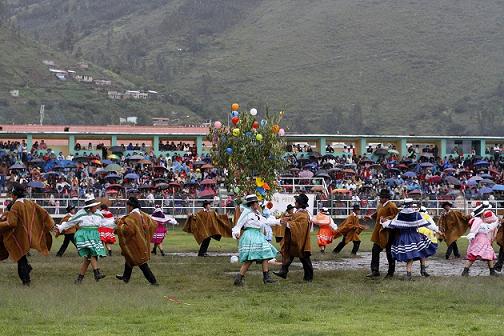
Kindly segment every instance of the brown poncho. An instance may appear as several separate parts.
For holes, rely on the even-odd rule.
[[[471,217],[457,210],[450,210],[442,214],[438,220],[438,226],[440,230],[441,234],[441,239],[445,240],[446,244],[448,246],[458,239],[469,229],[469,221]]]
[[[123,256],[125,257],[126,263],[132,267],[142,265],[150,260],[150,245],[151,239],[156,229],[157,225],[151,218],[150,216],[142,212],[137,212],[135,211],[117,220],[116,234],[118,235],[119,241]]]
[[[504,226],[501,220],[501,225],[498,230],[496,234],[495,239],[496,243],[502,248],[504,248]]]
[[[284,258],[291,257],[303,257],[311,255],[311,245],[310,234],[311,222],[309,214],[306,210],[299,210],[294,213],[288,221],[289,228],[285,228],[285,233],[281,250],[282,255]]]
[[[188,217],[184,227],[183,232],[192,233],[198,244],[201,244],[203,240],[210,237],[219,241],[223,237],[231,237],[232,224],[227,215],[219,215],[213,211],[203,211],[203,210],[193,215]]]
[[[10,210],[6,214],[6,220],[0,223],[0,261],[10,257],[15,263],[28,253],[31,248],[39,251],[42,255],[47,256],[50,250],[52,243],[51,231],[54,226],[54,222],[50,215],[41,207],[31,200],[21,199],[15,202]]]
[[[375,221],[375,226],[371,237],[371,241],[379,245],[382,249],[386,247],[388,243],[389,239],[390,230],[382,227],[380,220],[382,218],[389,220],[394,218],[398,214],[399,210],[396,205],[392,201],[388,201],[385,206],[380,204],[377,209],[375,213],[371,216]]]
[[[334,235],[335,239],[341,236],[345,236],[345,242],[346,244],[352,241],[360,241],[359,235],[365,228],[359,221],[359,217],[354,213],[353,213],[345,219],[338,227]]]

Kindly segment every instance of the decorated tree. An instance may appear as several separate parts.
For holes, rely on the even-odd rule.
[[[262,116],[258,116],[258,111],[254,108],[247,112],[239,112],[239,104],[232,104],[229,127],[224,126],[220,121],[216,121],[210,128],[209,139],[212,143],[211,155],[214,163],[217,167],[226,169],[227,173],[225,183],[227,189],[238,195],[250,194],[255,192],[260,200],[264,199],[269,200],[278,189],[278,177],[280,172],[286,168],[284,130],[280,125],[284,113],[272,114],[267,109]]]

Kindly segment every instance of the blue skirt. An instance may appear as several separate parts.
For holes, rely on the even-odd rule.
[[[266,238],[259,229],[245,229],[239,241],[239,258],[240,262],[270,260],[276,257],[278,250],[266,240]]]
[[[417,232],[417,228],[413,228],[409,229],[401,229],[393,241],[391,248],[391,252],[394,259],[401,262],[405,262],[411,260],[418,260],[426,258],[435,254],[437,249],[437,244],[432,243],[430,239],[426,236]]]

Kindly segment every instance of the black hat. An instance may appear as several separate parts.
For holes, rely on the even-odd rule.
[[[384,198],[388,198],[389,200],[392,196],[389,190],[387,189],[382,189],[379,194],[379,197]]]
[[[476,207],[471,214],[471,216],[476,217],[481,216],[486,209],[490,209],[491,207],[491,206],[488,201],[484,201],[484,202]]]
[[[289,204],[288,204],[286,208],[286,211],[289,211],[295,208],[293,205]]]
[[[141,207],[139,200],[136,197],[132,196],[127,200],[127,205],[131,206],[131,207],[140,209]]]
[[[353,206],[353,210],[360,210],[360,206],[358,204],[354,204]]]
[[[202,204],[202,207],[204,207],[208,205],[212,204],[212,202],[208,200],[204,200]]]
[[[453,207],[453,203],[448,201],[446,201],[442,203],[441,206],[443,208],[446,206]]]
[[[11,190],[11,194],[18,198],[21,198],[25,197],[25,188],[22,184],[16,183],[14,185],[13,183],[13,188]]]
[[[67,213],[68,213],[75,209],[76,207],[73,205],[68,205],[66,209]]]
[[[301,208],[307,208],[308,206],[309,199],[308,198],[305,194],[301,194],[294,197],[296,202],[298,203]]]

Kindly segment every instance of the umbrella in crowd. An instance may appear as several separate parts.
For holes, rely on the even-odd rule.
[[[26,169],[26,167],[23,163],[19,162],[16,163],[9,167],[10,170],[22,170]]]
[[[449,184],[450,184],[454,185],[459,186],[461,185],[461,181],[458,179],[452,176],[447,176],[445,179],[445,181]]]
[[[45,184],[43,182],[39,181],[30,181],[28,184],[29,187],[39,189],[43,189],[45,188]]]
[[[108,172],[118,172],[122,170],[122,167],[118,164],[111,164],[109,165],[104,169]]]
[[[493,186],[492,189],[493,191],[500,192],[504,192],[504,185],[497,184]]]
[[[488,187],[484,187],[482,188],[478,191],[482,194],[488,194],[493,192],[493,189]]]
[[[127,173],[124,177],[125,179],[136,180],[137,180],[141,177],[138,174],[134,173],[130,173],[128,175]]]
[[[417,177],[417,174],[414,172],[409,171],[409,172],[404,173],[403,176],[404,177],[409,178],[413,178]]]

